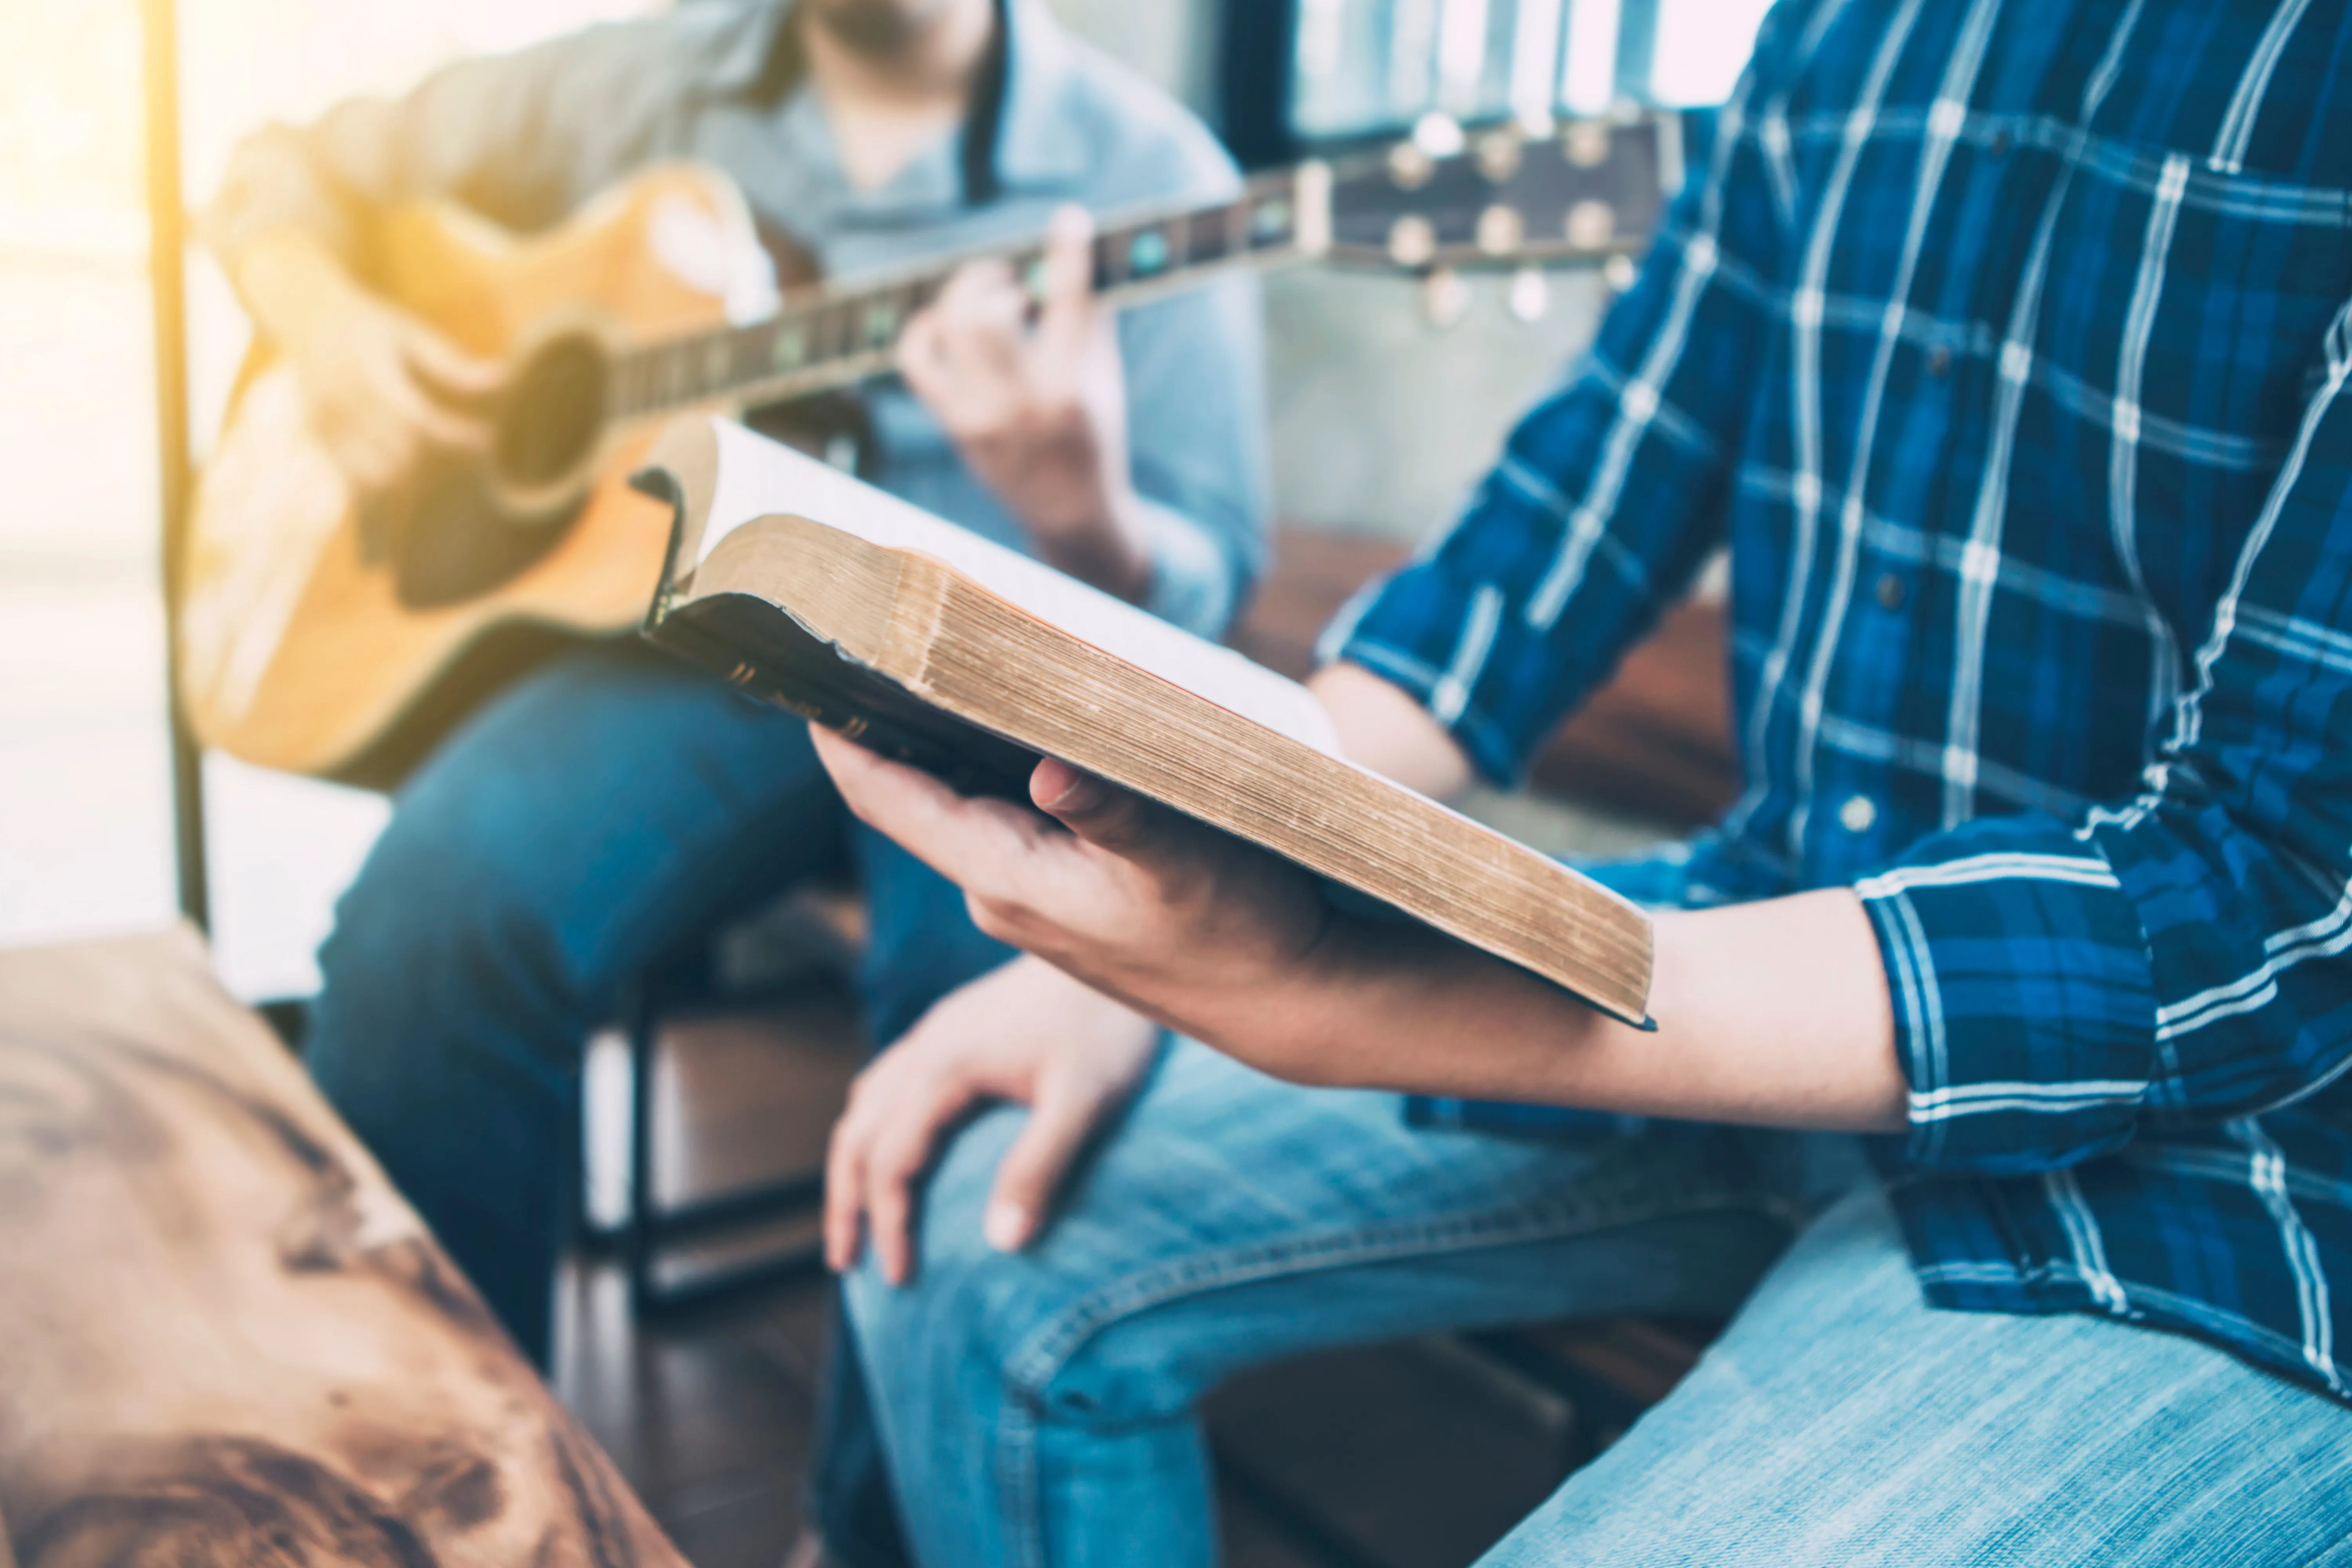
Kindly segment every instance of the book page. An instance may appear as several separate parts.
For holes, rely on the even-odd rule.
[[[1336,757],[1339,753],[1329,717],[1304,686],[1053,569],[945,520],[809,456],[728,421],[713,420],[719,450],[716,491],[701,538],[699,561],[731,531],[758,517],[782,512],[801,517],[880,546],[929,554],[1002,599],[1112,655],[1252,721]]]

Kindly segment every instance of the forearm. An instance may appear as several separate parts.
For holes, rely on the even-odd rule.
[[[1659,915],[1650,1033],[1619,1023],[1523,971],[1419,928],[1335,918],[1290,978],[1260,990],[1199,991],[1165,1009],[1180,1027],[1270,1071],[1306,1082],[1772,1126],[1893,1132],[1906,1124],[1906,1086],[1895,1055],[1891,1010],[1874,937],[1858,899],[1839,889],[1718,910]]]
[[[1340,662],[1318,672],[1308,685],[1332,719],[1345,757],[1357,764],[1434,800],[1445,800],[1463,792],[1472,780],[1472,767],[1464,749],[1417,698],[1395,684],[1360,666]]]

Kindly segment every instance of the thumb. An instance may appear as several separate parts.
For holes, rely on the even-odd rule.
[[[1081,839],[1127,859],[1139,858],[1159,839],[1161,810],[1139,796],[1054,758],[1042,758],[1032,776],[1031,793],[1034,805],[1065,824]]]
[[[1102,1103],[1057,1075],[1043,1080],[1028,1121],[1002,1160],[986,1212],[983,1235],[991,1246],[1003,1252],[1020,1251],[1036,1238],[1055,1195],[1095,1129]]]
[[[1039,352],[1048,364],[1074,369],[1085,351],[1093,325],[1094,245],[1095,227],[1091,215],[1082,207],[1067,204],[1055,211],[1049,224],[1044,254],[1043,295],[1036,338]]]

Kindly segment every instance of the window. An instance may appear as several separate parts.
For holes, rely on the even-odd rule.
[[[1769,0],[1297,0],[1289,114],[1291,132],[1310,142],[1392,131],[1433,110],[1467,121],[1597,112],[1619,99],[1675,107],[1719,103],[1736,80]]]

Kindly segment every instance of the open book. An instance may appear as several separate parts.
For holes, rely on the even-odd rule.
[[[1321,876],[1556,983],[1626,1021],[1644,1024],[1651,963],[1650,924],[1639,909],[1577,872],[1341,758],[1327,715],[1302,685],[782,445],[712,416],[688,415],[666,426],[636,482],[677,508],[671,549],[644,631],[652,641],[724,674],[749,692],[947,778],[960,789],[1022,799],[1036,757],[1047,753],[1286,857]]]

